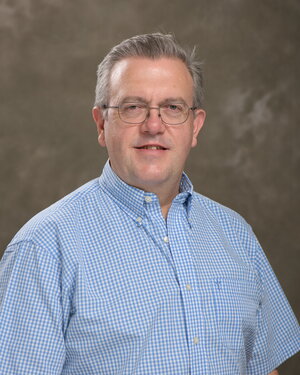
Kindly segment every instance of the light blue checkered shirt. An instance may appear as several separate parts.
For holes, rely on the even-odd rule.
[[[107,162],[101,177],[88,183],[31,219],[13,239],[2,258],[0,272],[0,374],[79,374],[137,374],[166,375],[203,374],[220,375],[251,374],[260,375],[267,374],[299,349],[299,327],[288,303],[251,229],[238,214],[194,192],[187,176],[183,175],[180,194],[174,199],[166,221],[162,216],[157,196],[127,185],[116,176]]]

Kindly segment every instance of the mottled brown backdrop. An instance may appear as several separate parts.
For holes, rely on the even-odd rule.
[[[173,32],[181,43],[188,46],[198,45],[198,56],[203,60],[206,80],[206,109],[209,114],[197,148],[193,150],[187,169],[198,191],[236,210],[244,216],[253,227],[298,317],[300,312],[299,291],[299,171],[299,58],[300,2],[296,0],[151,0],[1,0],[0,5],[0,95],[1,99],[0,128],[0,191],[1,195],[0,216],[0,238],[2,251],[13,235],[31,216],[88,180],[98,176],[106,159],[106,153],[98,147],[96,130],[91,117],[97,64],[112,46],[127,37],[137,34],[156,31]],[[300,367],[299,356],[282,366],[281,374],[297,375]]]

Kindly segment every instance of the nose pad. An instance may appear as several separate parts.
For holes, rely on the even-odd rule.
[[[151,110],[156,110],[157,112],[157,117],[159,117],[161,119],[160,109],[157,107],[149,107],[146,119],[149,119],[151,115]]]
[[[150,115],[150,112],[149,112],[145,120],[145,122],[151,121],[149,122],[155,121],[153,122],[158,121],[161,123],[162,121],[161,116],[158,112],[157,116],[156,114],[154,115]]]
[[[162,121],[160,111],[159,113],[159,108],[153,107],[151,109],[150,107],[146,118],[143,124],[142,125],[142,130],[151,134],[159,133],[164,131],[164,125]],[[155,110],[157,111],[153,111],[151,115],[151,110]],[[158,111],[157,112],[157,113],[154,112]]]

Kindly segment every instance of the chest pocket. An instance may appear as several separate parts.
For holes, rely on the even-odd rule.
[[[248,278],[229,278],[221,277],[213,280],[214,299],[216,315],[216,322],[221,341],[232,351],[242,353],[248,357],[250,357],[255,338],[257,326],[257,316],[260,306],[261,295],[259,283],[256,280]]]

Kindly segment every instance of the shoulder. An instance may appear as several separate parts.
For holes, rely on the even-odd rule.
[[[54,241],[57,233],[61,231],[70,232],[86,213],[91,211],[91,207],[93,207],[95,202],[100,199],[100,190],[98,180],[97,178],[88,182],[37,214],[26,223],[13,238],[9,246],[22,242],[33,242],[37,245],[43,246],[44,242],[48,244]]]
[[[196,203],[201,206],[203,210],[205,210],[211,214],[219,222],[225,224],[234,224],[241,227],[249,229],[251,228],[244,218],[238,213],[232,209],[217,202],[199,193],[193,193],[193,197]]]
[[[198,193],[193,193],[193,205],[197,216],[200,211],[204,216],[206,221],[209,221],[212,228],[222,236],[225,236],[227,242],[235,249],[239,256],[248,261],[253,262],[257,256],[257,251],[260,251],[260,246],[254,233],[251,226],[248,223],[239,213],[213,200]]]

